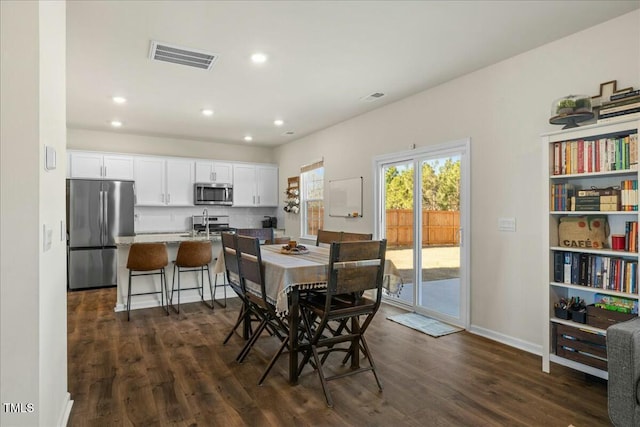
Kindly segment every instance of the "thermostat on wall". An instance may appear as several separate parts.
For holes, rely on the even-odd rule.
[[[54,147],[50,146],[45,146],[45,170],[52,170],[56,169],[56,151]]]

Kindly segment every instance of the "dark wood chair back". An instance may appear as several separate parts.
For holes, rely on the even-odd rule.
[[[244,294],[244,290],[240,278],[240,270],[237,251],[237,235],[233,233],[221,232],[223,253],[227,278],[228,282],[237,294]]]
[[[317,235],[316,246],[319,246],[321,243],[326,244],[330,244],[333,242],[340,242],[342,239],[342,232],[336,231],[322,230],[318,230]]]
[[[327,291],[328,296],[347,294],[357,294],[372,289],[376,289],[380,295],[382,286],[385,258],[386,240],[376,241],[341,242],[331,243],[329,271],[329,277]]]
[[[368,240],[372,240],[372,233],[358,233],[346,232],[342,232],[342,235],[341,242],[356,241]]]
[[[264,243],[266,244],[286,244],[290,242],[291,241],[291,237],[287,236],[283,236],[279,237],[273,237],[275,238],[271,241],[268,241]]]
[[[256,296],[266,304],[266,295],[264,277],[264,269],[262,263],[259,238],[239,235],[237,237],[237,250],[240,267],[240,277],[243,283],[244,288],[251,294]]]
[[[244,229],[237,229],[236,234],[244,236],[256,237],[262,242],[273,241],[274,237],[274,228],[246,228]]]

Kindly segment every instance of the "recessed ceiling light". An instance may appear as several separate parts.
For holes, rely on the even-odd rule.
[[[252,62],[256,63],[257,64],[261,64],[267,61],[267,57],[266,54],[262,53],[254,53],[251,57]]]
[[[284,123],[284,121],[280,119],[275,119],[277,120],[273,120],[275,121],[273,122],[275,126],[282,126]]]
[[[127,99],[121,96],[113,96],[112,99],[114,103],[118,104],[122,104],[126,103]]]
[[[248,142],[252,141],[253,140],[252,136],[248,135],[246,136],[244,136],[244,140]]]
[[[120,121],[118,120],[114,120],[110,122],[111,126],[114,127],[118,128],[122,126],[124,124]]]
[[[201,111],[202,115],[207,116],[212,116],[214,113],[214,111],[210,109],[202,109]]]

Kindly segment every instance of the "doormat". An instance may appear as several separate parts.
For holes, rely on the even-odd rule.
[[[463,329],[446,324],[434,319],[415,313],[404,313],[402,314],[388,316],[387,319],[401,324],[434,337],[438,337],[461,331]]]

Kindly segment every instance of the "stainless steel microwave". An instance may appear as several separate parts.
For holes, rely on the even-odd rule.
[[[209,183],[194,183],[194,205],[232,205],[233,201],[233,188],[231,184]]]

